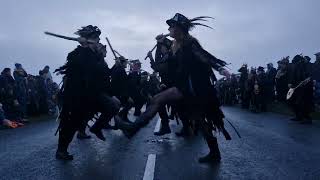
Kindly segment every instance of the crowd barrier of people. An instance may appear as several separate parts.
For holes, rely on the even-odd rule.
[[[49,66],[45,66],[44,69],[40,70],[38,75],[35,76],[27,73],[24,69],[21,64],[17,63],[16,62],[13,74],[10,68],[4,68],[1,73],[0,78],[0,125],[7,127],[14,128],[22,126],[29,121],[27,117],[34,116],[43,114],[47,114],[52,115],[56,114],[57,108],[57,95],[59,91],[59,87],[57,83],[53,82]]]
[[[238,70],[239,74],[232,74],[230,78],[223,78],[218,81],[216,85],[217,90],[218,90],[221,103],[227,105],[241,104],[242,108],[248,109],[254,112],[263,112],[268,110],[268,105],[269,105],[276,101],[283,102],[291,107],[296,116],[296,117],[291,120],[297,121],[301,121],[304,123],[311,123],[310,113],[316,109],[314,108],[319,106],[320,100],[320,53],[315,53],[316,59],[314,63],[310,63],[311,59],[309,56],[297,55],[290,61],[288,56],[278,61],[278,68],[274,68],[272,63],[267,64],[266,70],[261,66],[249,69],[246,63]],[[287,98],[287,95],[290,88],[295,91],[291,98]]]

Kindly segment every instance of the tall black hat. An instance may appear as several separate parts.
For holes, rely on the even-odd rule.
[[[214,19],[214,18],[207,16],[202,16],[196,17],[192,19],[189,19],[185,16],[179,13],[176,13],[174,17],[166,21],[166,23],[170,26],[174,26],[176,25],[180,27],[185,31],[187,32],[197,25],[204,26],[212,29],[213,28],[209,26],[198,22],[199,21],[207,21],[208,18]]]
[[[95,37],[99,37],[101,33],[100,29],[96,26],[95,26],[90,25],[83,27],[73,34],[80,35],[78,36],[86,38]]]
[[[12,70],[9,68],[4,68],[2,72],[0,73],[3,74],[4,74]]]
[[[296,63],[303,62],[304,58],[302,55],[297,55],[292,59],[292,63]]]
[[[308,56],[304,56],[304,59],[310,62],[311,60],[312,59]]]
[[[259,71],[264,71],[264,67],[260,66],[256,69]]]
[[[15,67],[18,68],[22,67],[23,66],[19,63],[15,63]]]

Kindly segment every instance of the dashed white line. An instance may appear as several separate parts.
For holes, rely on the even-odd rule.
[[[160,131],[161,119],[162,118],[158,118],[154,131],[155,132],[159,132]]]
[[[156,159],[156,155],[154,154],[149,154],[148,157],[146,165],[144,174],[143,179],[144,180],[153,180],[154,178],[155,167]]]

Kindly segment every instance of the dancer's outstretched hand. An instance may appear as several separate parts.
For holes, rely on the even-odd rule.
[[[162,34],[158,35],[157,34],[156,39],[157,41],[162,40],[165,36]]]
[[[230,72],[223,68],[220,68],[219,70],[219,74],[228,78],[230,78],[231,75]]]
[[[152,61],[154,61],[152,53],[152,51],[149,51],[147,55],[148,58]]]

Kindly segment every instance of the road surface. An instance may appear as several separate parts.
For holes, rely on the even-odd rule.
[[[126,139],[120,131],[103,131],[107,139],[104,143],[95,137],[88,140],[79,140],[75,138],[70,147],[70,151],[76,158],[70,162],[57,161],[54,157],[57,145],[57,138],[53,135],[57,126],[54,118],[31,123],[22,128],[7,130],[0,130],[0,179],[7,180],[15,179],[20,180],[80,180],[84,179],[95,180],[149,180],[184,180],[241,179],[245,180],[266,179],[288,179],[292,180],[297,179],[320,179],[320,120],[311,125],[302,125],[288,121],[288,116],[270,113],[254,114],[236,107],[224,107],[223,110],[226,116],[238,129],[243,138],[239,139],[228,123],[226,125],[234,140],[226,141],[222,135],[217,134],[222,155],[222,162],[218,165],[199,164],[196,159],[200,156],[205,155],[208,151],[206,144],[201,136],[191,137],[186,139],[177,137],[173,133],[162,137],[157,137],[152,134],[158,127],[158,117],[154,118],[148,126],[144,128],[130,140]],[[171,127],[174,133],[181,128],[172,120]]]

